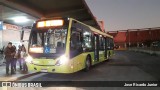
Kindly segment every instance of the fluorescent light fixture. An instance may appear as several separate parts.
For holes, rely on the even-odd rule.
[[[19,16],[11,18],[15,21],[13,22],[19,23],[23,23],[29,21],[29,19],[27,17],[23,16]]]

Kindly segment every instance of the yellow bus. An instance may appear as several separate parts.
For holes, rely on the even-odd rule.
[[[29,39],[29,46],[28,51],[29,53],[25,60],[29,69],[30,70],[34,70],[38,72],[62,73],[73,73],[79,71],[83,69],[87,71],[91,68],[91,66],[103,61],[107,60],[114,54],[113,47],[114,49],[113,37],[103,32],[92,27],[72,18],[54,18],[52,19],[43,19],[36,21],[33,25]]]

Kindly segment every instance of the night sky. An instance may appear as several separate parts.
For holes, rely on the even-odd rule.
[[[98,20],[103,20],[105,24],[105,28],[107,31],[124,30],[130,29],[147,28],[156,27],[160,27],[160,0],[86,0],[87,3],[95,17],[97,17]]]

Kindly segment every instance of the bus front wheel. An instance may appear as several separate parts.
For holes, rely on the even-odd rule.
[[[91,64],[90,57],[88,57],[86,58],[85,67],[85,71],[89,71],[90,70]]]

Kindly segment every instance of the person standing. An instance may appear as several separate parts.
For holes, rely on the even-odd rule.
[[[11,63],[11,74],[14,74],[14,67],[13,69],[14,64],[13,60],[14,56],[15,52],[14,54],[14,48],[13,50],[12,43],[10,41],[5,49],[5,53],[4,51],[6,63],[6,74],[9,75],[9,67]]]
[[[20,70],[22,70],[22,64],[21,55],[21,51],[22,49],[20,45],[19,46],[19,47],[17,51],[17,59],[19,63]]]
[[[23,72],[28,72],[28,68],[26,64],[25,59],[24,59],[26,55],[26,47],[25,49],[24,45],[22,45],[21,50],[21,59],[23,63],[22,66],[23,64]]]
[[[13,63],[14,63],[13,69],[14,67],[14,71],[16,71],[16,69],[17,57],[18,56],[17,53],[16,47],[17,46],[13,45],[14,52],[14,56],[13,61],[14,59]]]

